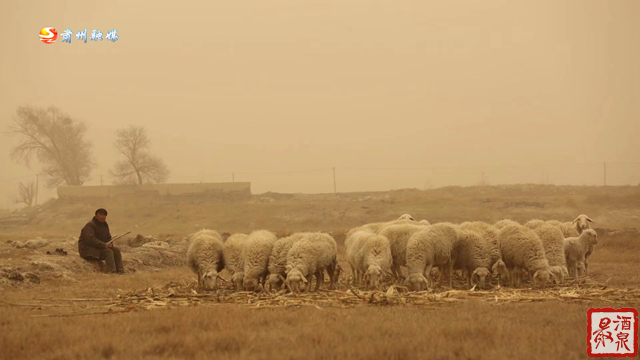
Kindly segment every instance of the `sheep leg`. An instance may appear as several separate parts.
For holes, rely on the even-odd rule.
[[[327,273],[329,274],[330,280],[330,284],[329,289],[333,290],[335,287],[336,280],[335,277],[335,273],[336,269],[335,265],[332,265],[327,268]]]
[[[323,282],[324,284],[324,271],[322,270],[315,273],[316,281],[316,283],[315,292],[319,292],[320,286]]]
[[[352,265],[349,266],[351,266],[352,274],[352,281],[353,285],[358,286],[358,277],[356,268]]]
[[[577,275],[578,277],[582,277],[583,273],[583,268],[582,266],[578,266],[577,269]],[[585,259],[583,256],[580,262],[578,263],[585,264]],[[587,266],[585,265],[584,265],[585,267]]]
[[[399,279],[399,278],[396,267],[396,263],[393,263],[391,267],[391,272],[395,282],[396,281]]]
[[[453,269],[455,260],[451,260],[448,265],[449,275],[449,288],[453,289],[453,274],[454,270]]]

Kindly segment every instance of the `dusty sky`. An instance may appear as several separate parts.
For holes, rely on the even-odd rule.
[[[477,184],[485,173],[488,183],[542,182],[584,184],[602,184],[602,162],[638,162],[640,119],[640,21],[640,0],[512,1],[253,1],[60,1],[54,2],[9,0],[0,3],[0,127],[4,132],[18,105],[58,106],[73,117],[87,121],[98,167],[88,184],[97,184],[118,157],[113,147],[114,131],[129,124],[145,125],[152,140],[152,148],[172,169],[171,182],[229,181],[231,172],[270,172],[327,169],[319,172],[286,174],[236,174],[236,181],[252,181],[253,192],[333,192],[332,167],[337,167],[338,191],[347,191]],[[42,44],[37,37],[41,27],[76,30],[118,30],[119,41],[61,43]],[[11,161],[8,154],[15,139],[3,135],[0,142],[0,207],[6,207],[18,181],[7,180],[37,173]],[[609,184],[640,184],[640,164],[610,164]],[[356,168],[424,168],[369,170]]]

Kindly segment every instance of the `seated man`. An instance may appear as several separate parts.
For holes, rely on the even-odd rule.
[[[98,261],[105,260],[108,273],[117,273],[124,274],[124,269],[122,263],[122,258],[120,250],[111,243],[107,244],[111,239],[108,223],[106,223],[107,211],[102,208],[95,211],[95,215],[92,220],[87,223],[81,231],[78,243],[79,255],[83,258],[90,261]]]

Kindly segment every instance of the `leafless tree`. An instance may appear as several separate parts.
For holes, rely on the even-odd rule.
[[[34,182],[30,182],[26,184],[20,181],[18,188],[18,192],[14,200],[15,203],[23,203],[30,207],[32,206],[35,198],[35,192],[36,190]]]
[[[73,119],[55,107],[41,108],[29,106],[19,106],[13,120],[13,124],[9,126],[8,135],[19,137],[19,143],[11,151],[11,158],[18,163],[23,163],[30,167],[30,162],[34,155],[42,167],[42,172],[46,177],[46,186],[52,188],[61,184],[72,185],[82,185],[89,177],[91,172],[95,166],[91,154],[91,143],[85,139],[87,127],[84,122]]]
[[[147,137],[145,127],[132,125],[124,129],[121,129],[116,132],[117,139],[115,145],[119,153],[123,155],[126,159],[118,161],[110,171],[110,174],[116,179],[115,184],[137,184],[141,185],[145,183],[160,183],[164,182],[168,179],[170,172],[163,160],[156,156],[149,153],[150,141]]]

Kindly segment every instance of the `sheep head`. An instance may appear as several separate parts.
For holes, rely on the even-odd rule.
[[[415,221],[415,219],[409,214],[405,214],[401,215],[398,219],[399,220],[408,220]]]
[[[421,273],[411,273],[405,280],[405,286],[406,286],[412,291],[421,291],[425,289],[428,289],[428,281],[425,276]]]
[[[288,272],[287,277],[285,283],[292,293],[297,293],[301,292],[301,283],[307,284],[308,282],[305,276],[298,269],[294,268]]]
[[[497,276],[498,275],[502,276],[501,277],[502,281],[506,281],[509,277],[509,272],[506,266],[506,265],[502,259],[500,259],[493,265],[492,269],[492,273]]]
[[[478,267],[480,268],[477,268],[473,271],[471,280],[472,284],[477,285],[479,288],[484,289],[486,284],[486,278],[491,274],[488,269],[483,267]]]
[[[574,225],[575,223],[576,229],[579,233],[582,233],[585,229],[590,229],[590,227],[589,223],[590,223],[594,222],[586,215],[584,214],[580,214],[573,222]]]
[[[591,245],[595,245],[598,243],[597,236],[598,238],[596,231],[592,229],[586,229],[581,236],[585,236],[585,235],[589,237],[589,244]]]
[[[245,274],[243,281],[244,290],[247,291],[257,291],[260,289],[259,286],[259,282],[258,278],[249,277]]]
[[[244,272],[240,271],[241,272],[235,272],[232,276],[232,283],[234,284],[236,292],[237,291],[242,291],[243,289],[243,284]]]
[[[379,266],[375,265],[371,265],[367,270],[364,275],[365,284],[369,284],[368,285],[370,289],[379,289],[380,285],[380,281],[383,274],[382,270]]]
[[[547,282],[551,279],[552,275],[548,268],[546,269],[541,269],[536,271],[533,276],[533,283],[534,287],[539,286],[539,287],[544,288],[545,287]]]
[[[281,287],[285,280],[281,274],[279,274],[273,273],[275,274],[270,274],[268,278],[268,281],[270,288],[271,291],[280,291]]]
[[[218,273],[215,269],[211,269],[206,271],[202,274],[202,275],[201,279],[202,283],[201,285],[203,289],[208,290],[217,290],[218,285],[217,283]]]

